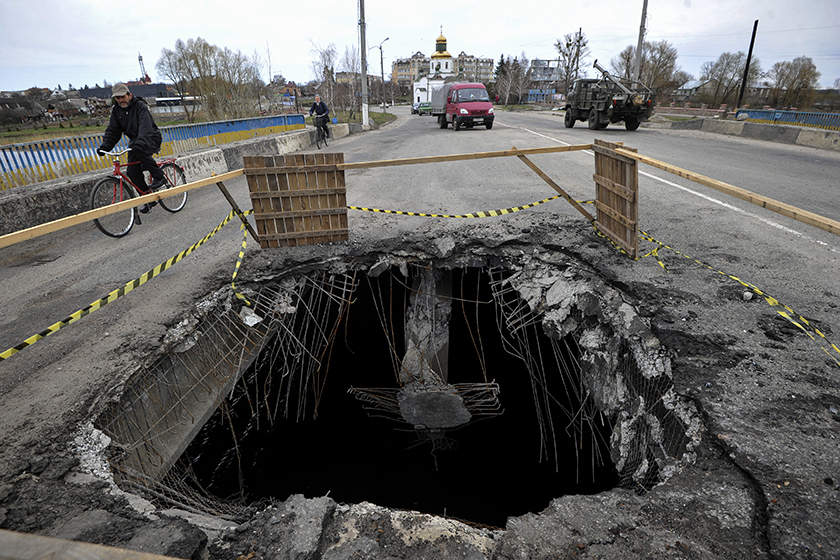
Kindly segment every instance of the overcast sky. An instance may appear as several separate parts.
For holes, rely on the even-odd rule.
[[[312,79],[313,44],[324,48],[333,43],[341,55],[347,46],[358,45],[358,0],[323,0],[315,2],[228,0],[168,0],[164,2],[81,0],[1,0],[0,5],[0,91],[12,91],[34,87],[81,87],[140,78],[139,53],[152,80],[161,79],[155,67],[163,48],[173,49],[177,39],[203,38],[211,44],[264,58],[270,50],[272,74],[281,73],[288,80],[304,83]],[[586,0],[582,2],[531,0],[507,2],[460,0],[456,2],[402,2],[391,0],[365,0],[365,10],[370,73],[380,74],[380,50],[374,47],[382,42],[386,77],[393,59],[408,57],[418,51],[430,56],[442,26],[450,54],[465,53],[498,61],[502,54],[547,59],[556,58],[555,41],[582,28],[591,48],[590,68],[594,58],[606,66],[627,46],[637,44],[643,0]],[[647,41],[667,40],[678,52],[678,65],[698,79],[702,63],[716,60],[722,52],[748,51],[754,20],[760,20],[754,53],[765,71],[775,63],[807,55],[816,64],[823,87],[831,87],[840,74],[840,0],[648,0]],[[266,66],[262,79],[270,77]]]

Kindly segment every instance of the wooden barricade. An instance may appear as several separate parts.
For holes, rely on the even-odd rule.
[[[618,154],[615,150],[619,148],[633,152],[637,150],[624,147],[622,143],[611,143],[595,139],[592,149],[595,153],[595,172],[593,176],[596,188],[595,206],[597,211],[595,223],[596,227],[635,259],[639,257],[638,244],[638,164],[634,159]]]
[[[314,154],[292,154],[273,156],[244,156],[244,171],[246,175],[261,247],[286,247],[349,240],[344,170],[339,170],[337,165],[343,164],[343,153],[318,153]]]

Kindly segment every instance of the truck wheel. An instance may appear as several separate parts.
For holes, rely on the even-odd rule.
[[[441,129],[445,129],[448,127],[448,123],[445,115],[440,115],[438,118],[438,122]]]
[[[588,119],[588,128],[591,130],[599,130],[600,128],[598,112],[594,107],[590,111]]]
[[[633,117],[625,117],[625,124],[626,130],[630,131],[634,131],[638,129],[640,124],[637,118]]]
[[[459,121],[453,115],[453,127],[455,131],[459,131],[461,127],[461,125]]]
[[[570,109],[566,109],[564,120],[564,124],[566,128],[570,128],[574,127],[576,119],[574,118],[571,107]]]

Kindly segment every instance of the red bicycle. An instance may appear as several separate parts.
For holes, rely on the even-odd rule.
[[[123,168],[137,163],[122,164],[118,157],[130,151],[127,149],[119,152],[112,151],[103,153],[113,158],[113,174],[97,182],[91,193],[90,209],[97,209],[124,201],[151,192],[137,187],[124,172]],[[129,233],[135,223],[142,224],[137,206],[93,220],[98,229],[108,236],[121,237]],[[158,191],[177,187],[186,184],[185,174],[182,168],[175,162],[177,158],[172,157],[156,160],[165,176],[165,184]],[[159,200],[160,204],[165,210],[173,213],[181,210],[185,205],[188,193],[184,192],[177,195]],[[143,172],[148,183],[148,172]]]

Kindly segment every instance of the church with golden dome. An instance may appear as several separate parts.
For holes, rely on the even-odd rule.
[[[484,58],[468,55],[462,51],[458,56],[454,57],[448,52],[448,42],[441,25],[441,32],[435,42],[435,48],[433,54],[427,57],[419,52],[406,59],[397,59],[392,66],[392,80],[402,87],[410,87],[412,92],[412,98],[414,102],[431,100],[431,91],[433,87],[441,85],[446,81],[473,82],[489,83],[493,78],[493,73],[495,64],[493,58]]]

